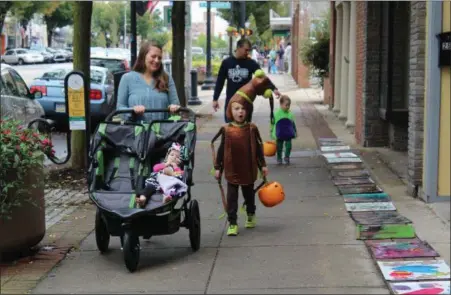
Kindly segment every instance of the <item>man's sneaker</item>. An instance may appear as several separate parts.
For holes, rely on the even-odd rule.
[[[289,157],[285,157],[284,160],[286,165],[289,165],[290,163],[290,158]]]
[[[254,228],[256,225],[256,219],[255,215],[248,215],[245,225],[246,228]]]
[[[238,225],[234,224],[230,224],[227,231],[227,235],[230,236],[237,236],[238,234]]]
[[[277,163],[278,165],[282,165],[283,164],[282,159],[277,159]]]

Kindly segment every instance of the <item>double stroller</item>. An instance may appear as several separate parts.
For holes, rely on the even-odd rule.
[[[136,270],[139,262],[140,252],[140,237],[147,239],[152,236],[174,234],[182,227],[189,229],[189,238],[192,250],[197,251],[200,246],[200,214],[198,202],[191,197],[191,188],[193,181],[194,155],[196,140],[196,120],[195,115],[190,109],[180,108],[180,116],[173,116],[166,120],[157,120],[150,122],[140,123],[133,119],[133,109],[118,110],[110,114],[97,128],[90,145],[88,178],[89,196],[97,207],[95,222],[95,235],[97,247],[102,254],[108,251],[110,236],[120,237],[126,267],[131,272]],[[137,193],[144,187],[146,178],[150,175],[153,166],[164,159],[168,149],[174,142],[185,147],[181,157],[182,162],[181,167],[184,171],[182,180],[188,187],[187,191],[183,196],[164,203],[162,194],[156,193],[152,195],[144,208],[139,208],[135,201]],[[168,112],[167,108],[157,110],[146,110],[145,113]],[[126,117],[119,121],[111,119],[116,116]]]

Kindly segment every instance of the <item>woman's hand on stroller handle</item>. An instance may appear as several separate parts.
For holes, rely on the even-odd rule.
[[[176,113],[178,110],[179,112],[180,106],[178,105],[171,104],[170,106],[169,104],[169,108],[168,106],[170,112],[172,113]]]

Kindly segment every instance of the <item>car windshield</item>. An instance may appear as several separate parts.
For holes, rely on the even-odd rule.
[[[124,64],[122,60],[110,59],[95,58],[91,58],[90,60],[91,66],[95,66],[107,68],[110,72],[115,73],[121,71],[125,71],[126,69]]]
[[[60,68],[58,69],[54,69],[50,71],[44,73],[41,79],[46,80],[64,80],[66,76],[70,71],[70,69],[66,69]],[[90,74],[91,78],[90,76],[91,83],[98,84],[102,84],[104,78],[104,74],[102,71],[96,70],[91,70]]]

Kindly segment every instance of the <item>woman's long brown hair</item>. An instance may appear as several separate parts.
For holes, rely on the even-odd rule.
[[[163,51],[162,47],[157,44],[150,42],[144,42],[141,47],[136,61],[134,65],[133,70],[140,73],[144,73],[146,70],[146,65],[145,60],[148,53],[151,47],[155,47]],[[152,74],[152,75],[155,80],[155,87],[158,91],[163,92],[168,92],[168,88],[169,78],[168,74],[164,71],[162,62],[159,69]]]

